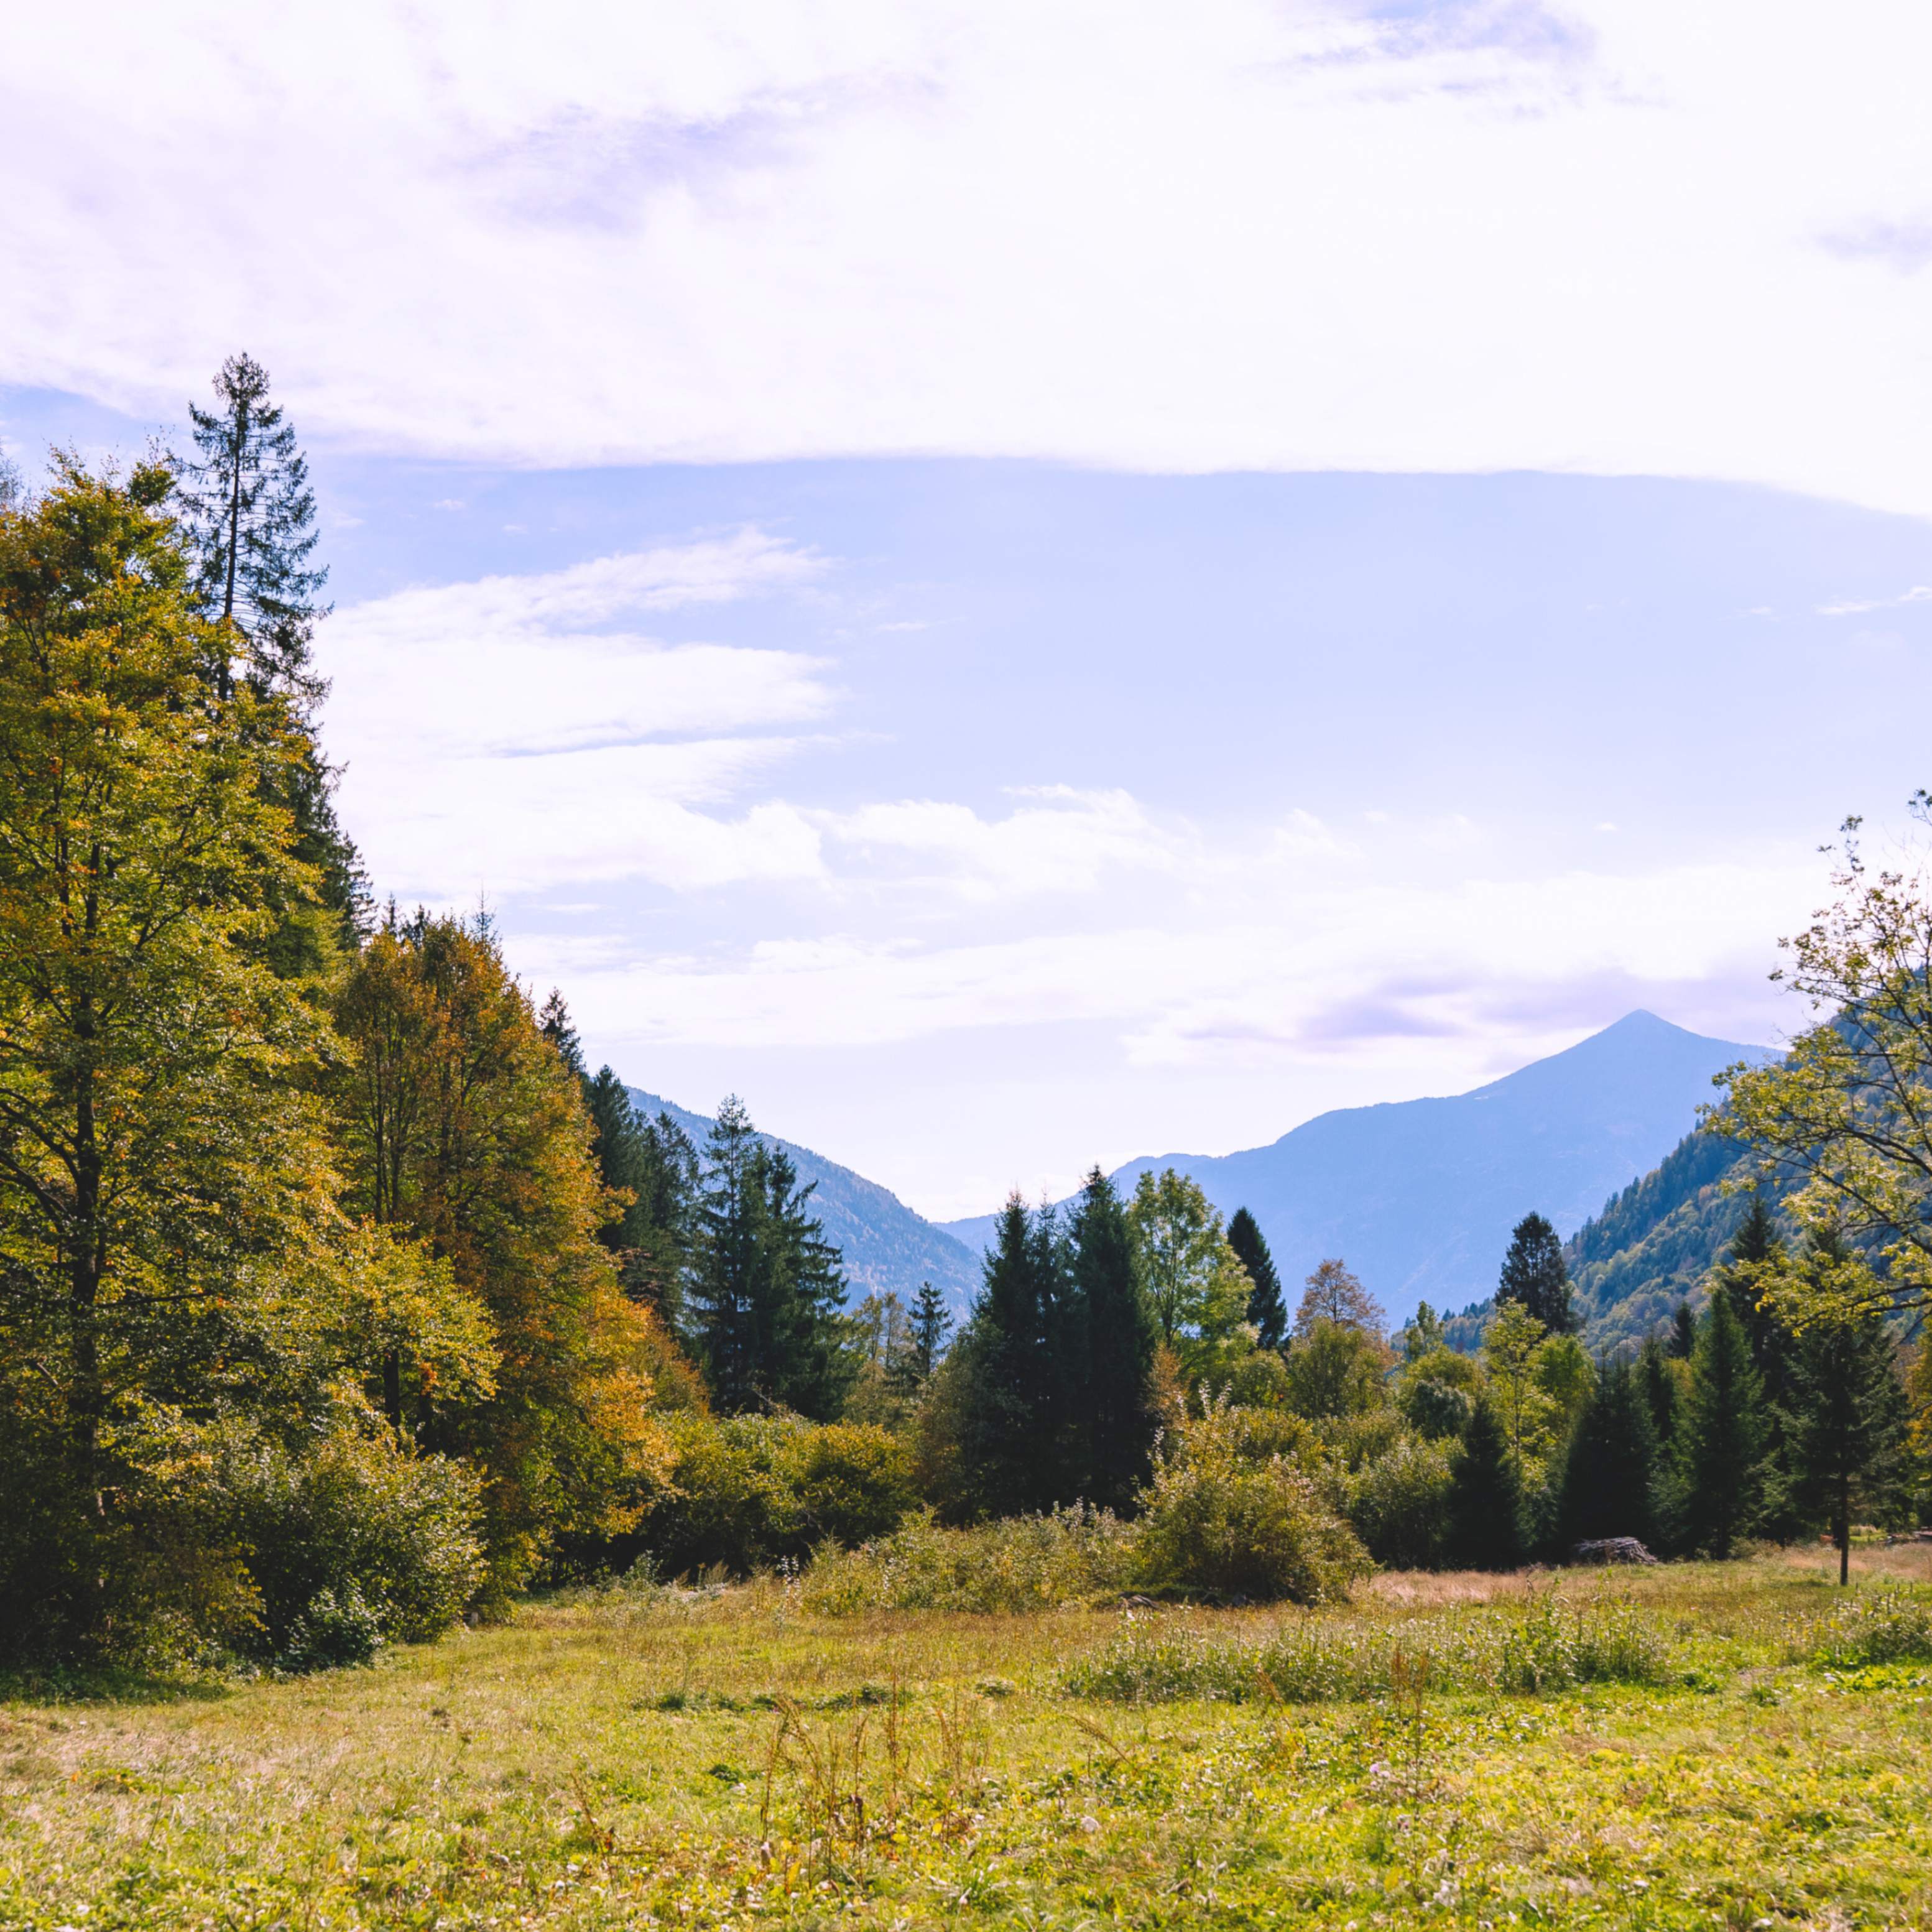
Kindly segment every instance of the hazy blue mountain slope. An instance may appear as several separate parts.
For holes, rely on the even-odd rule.
[[[888,1190],[809,1149],[768,1136],[791,1156],[802,1180],[817,1183],[812,1202],[829,1240],[840,1248],[855,1296],[892,1291],[908,1299],[926,1280],[944,1292],[956,1310],[962,1310],[980,1282],[980,1258],[952,1235],[918,1216]],[[701,1151],[712,1120],[636,1088],[628,1089],[634,1105],[653,1117],[661,1112],[669,1114],[692,1138]]]
[[[1302,1277],[1329,1256],[1345,1257],[1398,1322],[1421,1300],[1456,1309],[1490,1294],[1514,1223],[1532,1208],[1544,1212],[1565,1236],[1576,1231],[1611,1196],[1656,1166],[1693,1126],[1698,1105],[1714,1097],[1711,1080],[1724,1066],[1765,1050],[1700,1036],[1640,1010],[1574,1047],[1466,1094],[1332,1112],[1304,1124],[1270,1145],[1220,1157],[1169,1154],[1130,1162],[1116,1176],[1128,1188],[1142,1172],[1172,1166],[1192,1174],[1224,1214],[1245,1204],[1258,1216],[1292,1298]],[[983,1243],[991,1217],[944,1224],[964,1240]]]

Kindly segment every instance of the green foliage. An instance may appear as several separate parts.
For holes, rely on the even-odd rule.
[[[731,1414],[775,1405],[818,1420],[829,1420],[839,1414],[860,1366],[850,1322],[842,1314],[847,1294],[838,1252],[824,1240],[822,1226],[808,1211],[812,1186],[800,1186],[793,1162],[782,1148],[758,1136],[736,1096],[728,1096],[721,1106],[706,1148],[706,1170],[699,1206],[696,1250],[688,1292],[690,1331],[717,1406]]]
[[[1172,1444],[1157,1461],[1138,1530],[1142,1574],[1155,1586],[1312,1604],[1346,1596],[1352,1582],[1372,1567],[1354,1532],[1330,1508],[1312,1479],[1278,1449],[1268,1448],[1268,1435],[1256,1425],[1258,1413],[1217,1406],[1180,1427]]]
[[[642,1527],[642,1539],[658,1574],[694,1575],[718,1567],[742,1576],[787,1559],[800,1559],[825,1541],[854,1544],[891,1533],[914,1504],[910,1460],[907,1447],[882,1429],[861,1424],[814,1425],[791,1415],[710,1418],[688,1414],[670,1424],[675,1456],[668,1484],[656,1498]]]
[[[1586,1539],[1632,1537],[1653,1547],[1659,1542],[1654,1498],[1659,1472],[1659,1452],[1648,1395],[1636,1370],[1626,1361],[1612,1364],[1592,1389],[1570,1438],[1563,1461],[1558,1514],[1559,1540],[1564,1547]]]
[[[1460,1438],[1467,1423],[1482,1378],[1480,1364],[1472,1358],[1439,1346],[1416,1354],[1405,1363],[1396,1381],[1394,1400],[1398,1410],[1411,1426],[1427,1438]]]
[[[1448,1520],[1453,1480],[1450,1454],[1440,1442],[1418,1440],[1404,1432],[1376,1456],[1364,1460],[1342,1485],[1342,1511],[1372,1558],[1379,1564],[1396,1568],[1431,1568],[1440,1557]]]
[[[1562,1244],[1548,1220],[1532,1210],[1516,1226],[1503,1263],[1496,1298],[1498,1306],[1514,1301],[1552,1334],[1568,1334],[1575,1324],[1568,1277]]]
[[[1474,1402],[1452,1467],[1444,1551],[1444,1560],[1457,1567],[1492,1570],[1513,1569],[1522,1561],[1524,1551],[1522,1487],[1518,1467],[1501,1413],[1494,1400],[1486,1391]]]
[[[1756,1524],[1762,1504],[1767,1435],[1761,1388],[1744,1333],[1727,1297],[1714,1297],[1699,1328],[1691,1360],[1689,1395],[1680,1435],[1683,1522],[1691,1546],[1717,1558],[1727,1558]]]
[[[1018,1613],[1106,1600],[1133,1586],[1139,1575],[1135,1532],[1110,1514],[1076,1505],[1043,1514],[1009,1517],[964,1528],[939,1528],[928,1515],[913,1518],[892,1534],[851,1551],[820,1549],[802,1580],[806,1606],[821,1615],[843,1616],[878,1610]]]
[[[1321,1316],[1298,1325],[1295,1337],[1285,1358],[1287,1405],[1310,1420],[1357,1414],[1379,1406],[1385,1399],[1384,1381],[1389,1354],[1379,1336],[1358,1325]]]
[[[1845,1670],[1896,1663],[1932,1661],[1932,1606],[1924,1594],[1892,1585],[1848,1596],[1818,1623],[1804,1648],[1810,1660],[1828,1668]]]
[[[1175,1352],[1184,1382],[1191,1388],[1205,1378],[1220,1387],[1255,1342],[1246,1322],[1254,1283],[1224,1234],[1220,1217],[1195,1181],[1172,1168],[1142,1173],[1126,1213],[1138,1269],[1161,1342]]]
[[[1088,1502],[1111,1510],[1127,1507],[1149,1473],[1158,1420],[1150,1389],[1157,1334],[1128,1220],[1111,1183],[1096,1166],[1090,1172],[1068,1222],[1064,1262],[1072,1323],[1079,1331],[1068,1343],[1075,1371],[1084,1368],[1070,1400],[1070,1450],[1080,1472],[1080,1495]]]
[[[1280,1278],[1267,1244],[1251,1211],[1244,1207],[1238,1209],[1227,1226],[1227,1240],[1252,1283],[1245,1317],[1262,1348],[1279,1350],[1284,1346],[1288,1334],[1288,1315]]]

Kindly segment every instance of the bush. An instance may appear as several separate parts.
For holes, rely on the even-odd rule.
[[[1932,1606],[1922,1597],[1898,1586],[1882,1586],[1868,1594],[1849,1597],[1822,1620],[1814,1633],[1809,1660],[1828,1668],[1854,1669],[1868,1665],[1932,1659]]]
[[[802,1558],[820,1543],[850,1544],[891,1532],[914,1501],[910,1456],[899,1441],[870,1424],[814,1425],[791,1416],[742,1417],[720,1420],[693,1414],[676,1419],[670,1427],[676,1454],[670,1486],[654,1504],[644,1524],[644,1540],[658,1574],[678,1576],[718,1567],[742,1576],[786,1558]]]
[[[1400,1568],[1426,1568],[1435,1562],[1442,1546],[1452,1478],[1448,1454],[1442,1446],[1405,1436],[1399,1438],[1380,1456],[1364,1463],[1344,1480],[1343,1512],[1372,1558],[1380,1564]]]
[[[1310,1604],[1340,1598],[1372,1565],[1353,1531],[1331,1511],[1311,1478],[1268,1441],[1286,1441],[1294,1418],[1216,1406],[1203,1418],[1182,1424],[1144,1493],[1137,1540],[1142,1575],[1149,1585],[1268,1600],[1288,1600]]]
[[[352,1583],[340,1594],[328,1586],[318,1592],[304,1610],[290,1622],[282,1650],[275,1660],[279,1668],[294,1673],[369,1664],[383,1642],[382,1619]]]
[[[260,1592],[264,1640],[270,1654],[364,1662],[376,1641],[427,1641],[458,1620],[483,1578],[480,1481],[467,1468],[443,1457],[412,1453],[384,1428],[350,1424],[330,1431],[304,1456],[267,1443],[231,1452],[226,1474],[248,1568]],[[366,1624],[372,1636],[367,1652],[356,1634]]]
[[[818,1552],[804,1578],[803,1595],[807,1607],[821,1615],[849,1615],[878,1609],[1017,1612],[1088,1604],[1117,1596],[1132,1587],[1138,1574],[1135,1533],[1108,1512],[1074,1507],[1046,1514],[1004,1519],[968,1528],[942,1528],[926,1516],[906,1524],[892,1535],[848,1552],[829,1546]]]

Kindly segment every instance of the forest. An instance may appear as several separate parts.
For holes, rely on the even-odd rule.
[[[1008,1202],[970,1316],[958,1328],[936,1292],[854,1299],[792,1163],[730,1097],[700,1146],[668,1116],[641,1118],[614,1069],[587,1067],[566,1001],[515,980],[491,921],[380,903],[335,814],[311,648],[326,586],[304,459],[256,364],[225,364],[185,457],[154,452],[123,472],[56,452],[44,489],[7,482],[0,521],[0,1642],[14,1668],[310,1671],[504,1618],[531,1593],[615,1580],[790,1576],[820,1606],[988,1611],[1064,1602],[1336,1603],[1376,1569],[1509,1570],[1630,1538],[1652,1556],[1712,1558],[1826,1536],[1846,1576],[1854,1542],[1916,1528],[1932,1499],[1932,1360],[1917,1342],[1917,1310],[1932,1269],[1918,1100],[1932,909],[1911,880],[1867,874],[1849,844],[1838,914],[1799,940],[1795,977],[1826,1015],[1779,1066],[1739,1070],[1708,1131],[1751,1154],[1741,1220],[1720,1264],[1637,1347],[1587,1351],[1556,1231],[1526,1211],[1480,1324],[1423,1308],[1396,1332],[1341,1257],[1285,1286],[1250,1214],[1222,1220],[1184,1176],[1148,1173],[1124,1198],[1096,1168],[1064,1210]]]

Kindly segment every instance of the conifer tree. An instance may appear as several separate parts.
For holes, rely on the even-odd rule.
[[[1895,1366],[1894,1346],[1882,1320],[1874,1313],[1838,1322],[1819,1324],[1801,1337],[1790,1360],[1784,1424],[1792,1503],[1805,1517],[1825,1523],[1839,1555],[1839,1585],[1848,1582],[1850,1532],[1857,1510],[1883,1518],[1897,1512],[1904,1490],[1904,1450],[1909,1406]]]
[[[1688,1362],[1694,1354],[1697,1332],[1696,1318],[1688,1300],[1681,1301],[1673,1316],[1667,1352],[1672,1358]]]
[[[847,1295],[837,1249],[824,1240],[822,1225],[809,1214],[810,1186],[800,1186],[790,1156],[757,1133],[742,1102],[732,1095],[722,1105],[706,1149],[706,1180],[698,1203],[696,1253],[688,1291],[692,1334],[716,1406],[734,1414],[778,1406],[818,1420],[836,1418],[859,1366],[843,1306]]]
[[[1159,1335],[1136,1264],[1134,1246],[1123,1206],[1110,1181],[1096,1166],[1088,1174],[1067,1228],[1066,1271],[1070,1315],[1083,1333],[1070,1336],[1070,1363],[1084,1362],[1084,1384],[1075,1390],[1075,1424],[1084,1470],[1084,1499],[1101,1507],[1124,1509],[1150,1474],[1153,1444],[1159,1424],[1150,1384]]]
[[[1288,1336],[1288,1316],[1280,1281],[1264,1238],[1251,1211],[1244,1206],[1238,1209],[1227,1226],[1227,1240],[1253,1283],[1246,1311],[1246,1320],[1255,1329],[1260,1346],[1278,1351],[1284,1346]]]
[[[931,1380],[944,1353],[955,1322],[942,1294],[930,1281],[922,1281],[914,1299],[910,1317],[912,1369],[922,1388]]]
[[[1571,1293],[1561,1242],[1550,1222],[1539,1213],[1531,1212],[1515,1226],[1502,1269],[1496,1298],[1497,1302],[1516,1301],[1553,1335],[1571,1332],[1578,1326],[1572,1308]]]
[[[1639,1356],[1637,1372],[1650,1411],[1653,1431],[1660,1454],[1671,1452],[1678,1425],[1682,1403],[1682,1393],[1676,1372],[1670,1367],[1670,1359],[1655,1335],[1646,1339]]]
[[[310,562],[318,539],[306,462],[280,406],[270,401],[268,373],[244,352],[228,357],[214,379],[215,410],[190,405],[197,458],[180,464],[183,516],[197,555],[196,591],[205,614],[233,628],[246,642],[248,664],[268,684],[306,697],[316,688],[308,668],[314,626],[327,610],[316,602],[328,571]],[[218,687],[226,695],[232,668],[226,661],[216,668]]]
[[[1713,1296],[1698,1329],[1691,1358],[1690,1392],[1680,1432],[1684,1526],[1694,1547],[1720,1560],[1732,1555],[1738,1541],[1756,1526],[1762,1504],[1766,1432],[1761,1386],[1744,1332],[1726,1296]]]
[[[1630,1364],[1620,1360],[1599,1375],[1570,1438],[1564,1465],[1558,1518],[1564,1543],[1628,1536],[1653,1546],[1657,1541],[1654,1496],[1659,1456],[1650,1403],[1642,1380]]]
[[[1499,1570],[1514,1568],[1522,1561],[1522,1491],[1516,1465],[1501,1415],[1486,1394],[1478,1397],[1472,1409],[1453,1467],[1448,1508],[1447,1558],[1451,1564],[1468,1568]]]
[[[193,588],[202,614],[214,625],[209,676],[222,700],[231,693],[237,661],[259,696],[280,694],[306,722],[328,689],[310,666],[313,629],[328,609],[317,601],[328,573],[311,561],[319,539],[305,459],[280,407],[269,401],[268,374],[246,354],[230,356],[214,378],[215,410],[190,405],[197,458],[174,460],[183,529],[194,559]],[[278,801],[294,815],[298,856],[321,874],[321,902],[336,916],[338,944],[348,950],[371,926],[368,885],[358,851],[338,824],[332,796],[338,775],[311,742],[307,757],[280,776]],[[294,922],[285,920],[271,956],[281,956],[279,970],[321,971],[325,964]]]

